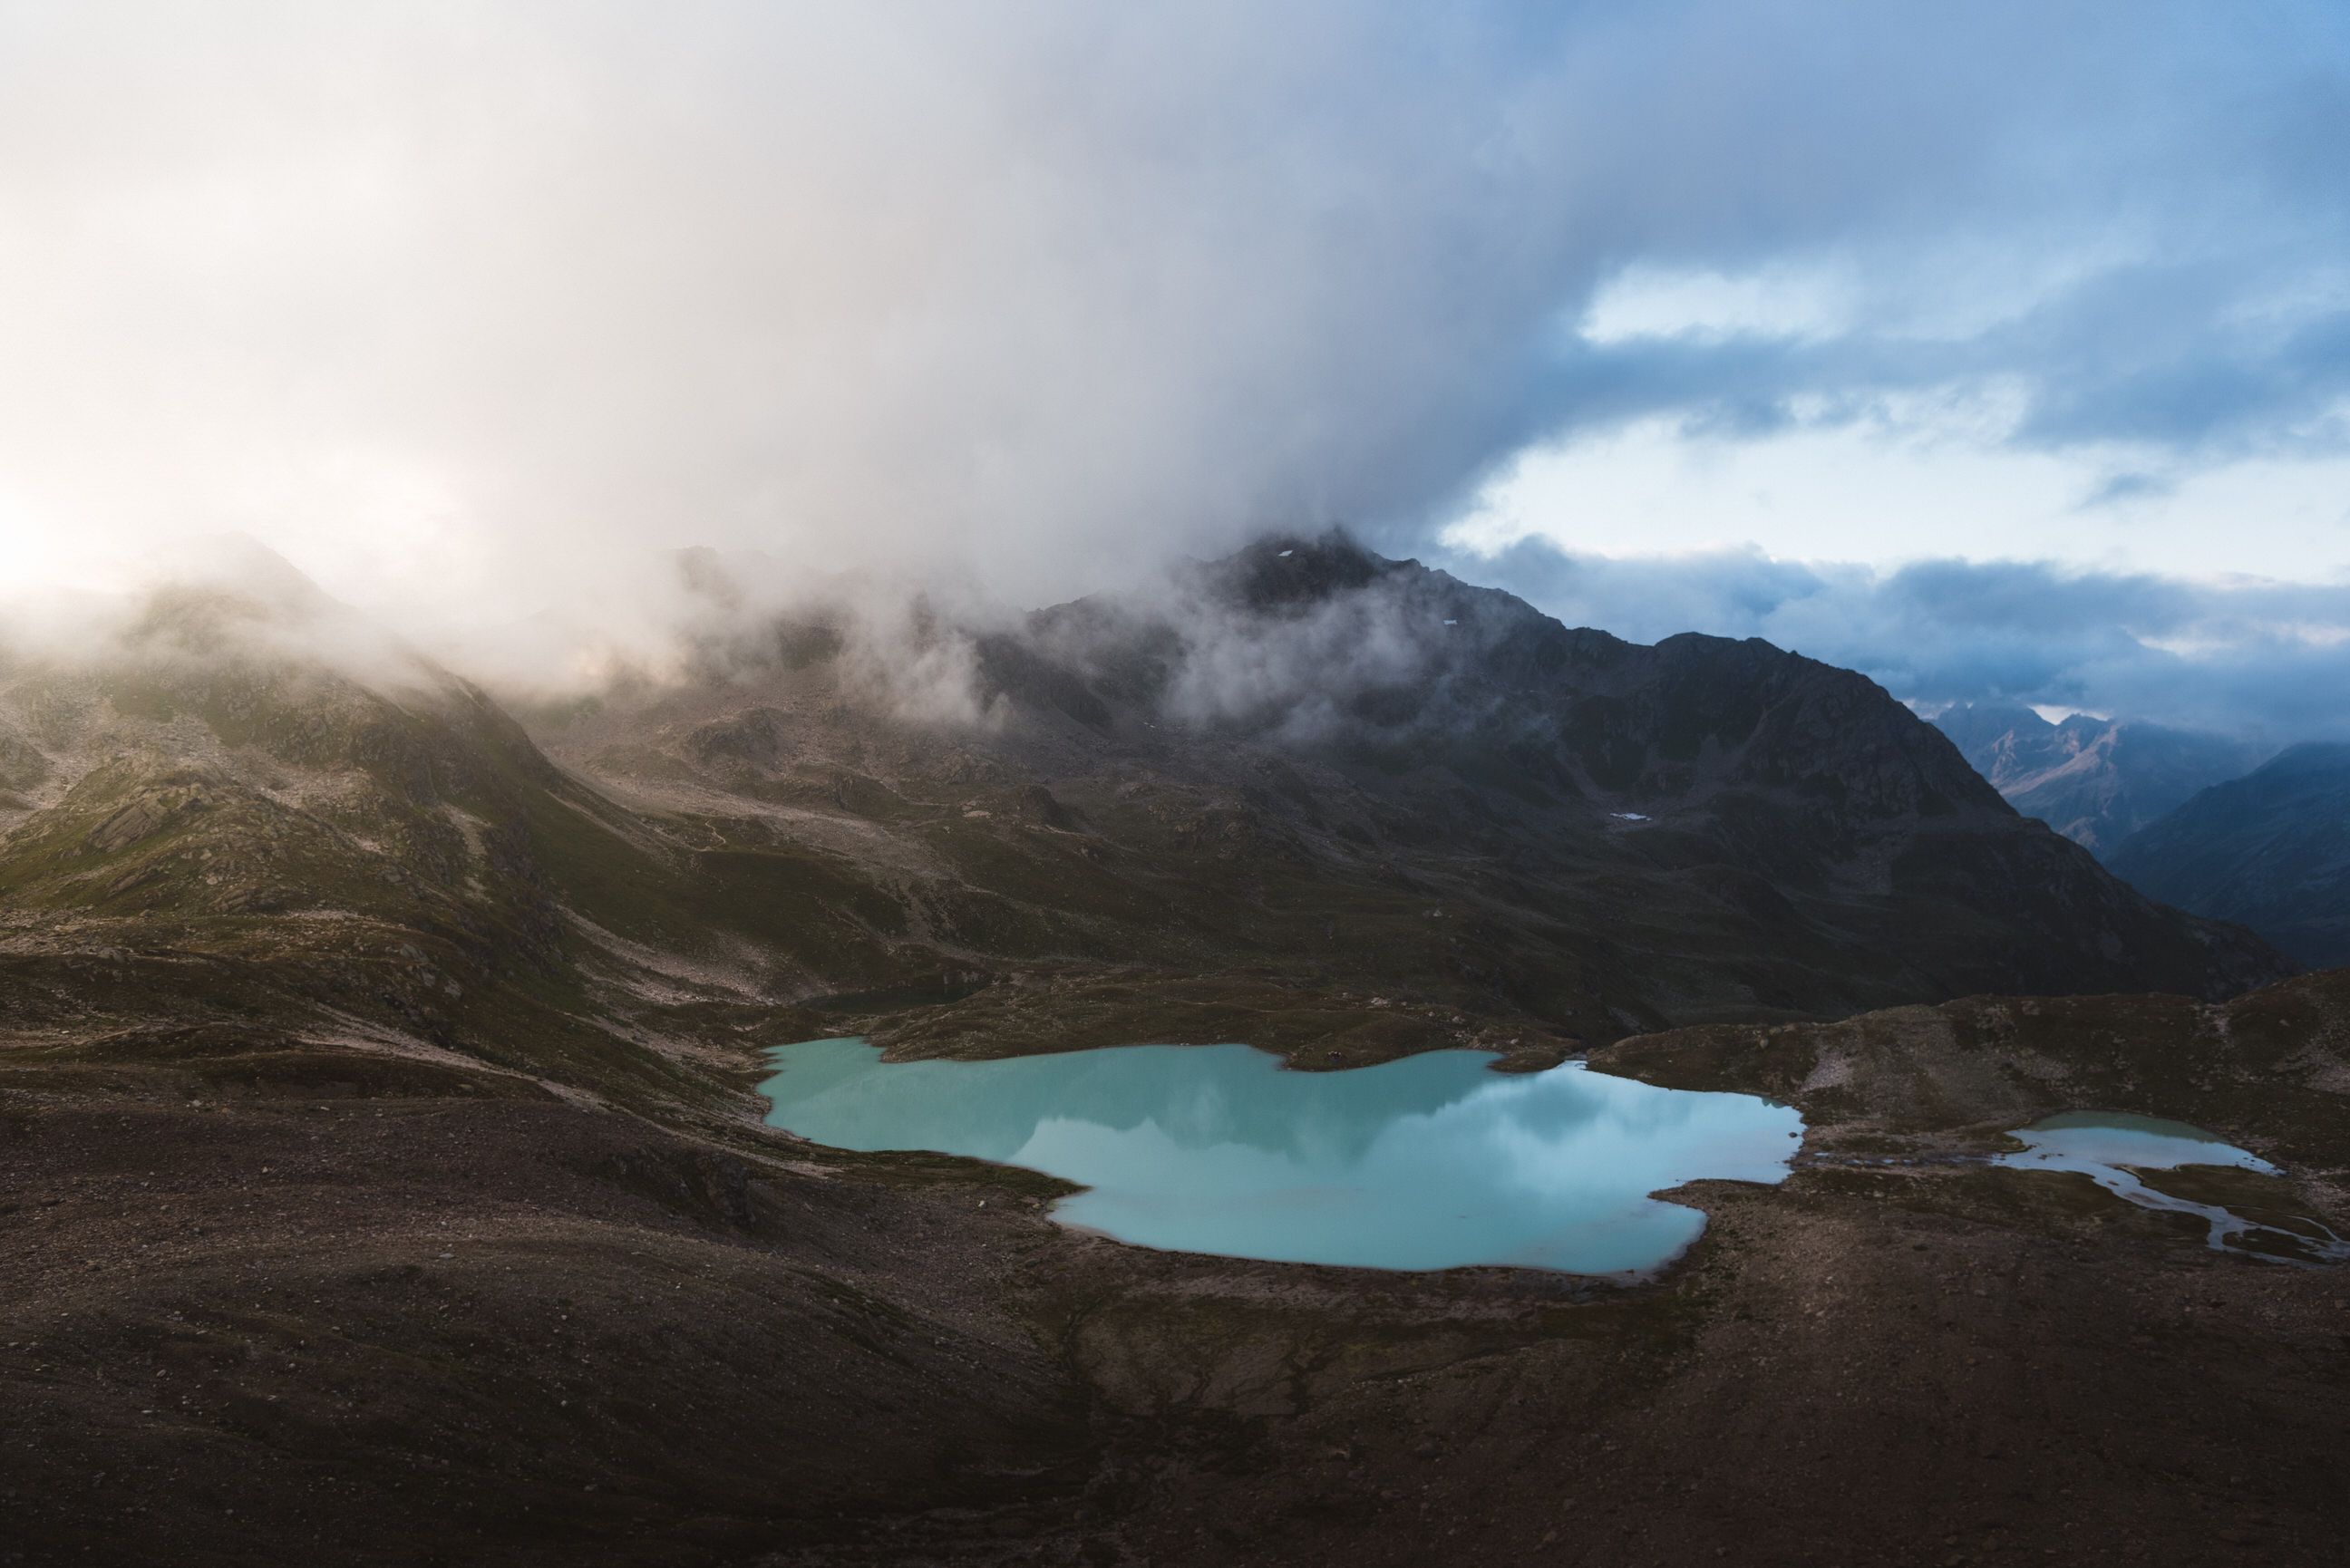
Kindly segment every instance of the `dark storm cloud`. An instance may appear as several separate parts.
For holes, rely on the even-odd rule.
[[[2039,452],[2126,445],[2168,472],[2134,472],[2106,483],[2092,501],[2140,500],[2170,493],[2180,471],[2252,455],[2323,456],[2350,452],[2350,223],[2334,212],[2310,215],[2307,232],[2294,236],[2297,269],[2233,252],[2178,267],[2135,265],[2100,270],[2008,319],[1958,337],[1925,337],[1866,320],[1865,305],[1832,333],[1777,337],[1767,331],[1659,334],[1605,344],[1567,343],[1549,360],[1538,400],[1549,427],[1574,432],[1666,415],[1691,434],[1736,440],[1879,419],[1889,398],[1954,389],[2003,388],[2021,403],[2004,443]]]
[[[1528,541],[1497,556],[1448,564],[1459,575],[1503,583],[1570,625],[1596,625],[1643,642],[1686,630],[1763,639],[1870,674],[1896,696],[1925,705],[2001,700],[2082,709],[2288,742],[2350,737],[2350,586],[2194,582],[2147,575],[2084,572],[2045,564],[1926,561],[1886,573],[1774,561],[1752,550],[1645,560],[1573,556]]]

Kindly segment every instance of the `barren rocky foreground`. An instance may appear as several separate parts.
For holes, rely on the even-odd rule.
[[[2208,1251],[2199,1226],[2120,1203],[2086,1180],[1953,1160],[2006,1122],[2078,1101],[2176,1115],[2190,1096],[2294,1175],[2173,1178],[2286,1224],[2314,1215],[2340,1229],[2342,1033],[2350,991],[2340,974],[2289,983],[2220,1011],[2159,998],[1960,1003],[1802,1030],[1700,1030],[1626,1041],[1598,1064],[1672,1083],[1784,1080],[1815,1129],[1783,1187],[1708,1183],[1676,1194],[1712,1216],[1700,1247],[1654,1282],[1624,1285],[1498,1270],[1400,1275],[1152,1253],[1061,1231],[1040,1215],[1047,1179],[941,1157],[840,1156],[743,1123],[731,1137],[689,1137],[478,1073],[425,1072],[223,1030],[72,1054],[14,1045],[0,1175],[6,1194],[5,1549],[23,1563],[1411,1563],[1478,1559],[1558,1563],[2338,1562],[2345,1507],[2350,1328],[2340,1272]]]
[[[1201,710],[1178,628],[1087,600],[967,643],[982,709],[949,722],[879,708],[835,622],[790,623],[685,684],[524,714],[396,649],[357,670],[286,649],[335,618],[303,584],[260,597],[162,595],[105,659],[0,664],[0,1562],[54,1564],[1569,1563],[2337,1562],[2346,1502],[2345,1285],[2293,1239],[2350,1231],[2350,971],[2303,977],[2251,933],[2153,904],[1999,801],[1945,742],[1863,680],[1762,646],[1690,638],[1643,649],[1338,543],[1299,542],[1206,573],[1219,636],[1349,649],[1392,619],[1412,659],[1276,711]],[[1046,1178],[938,1156],[847,1156],[763,1126],[765,1047],[861,1033],[905,1058],[1240,1039],[1320,1072],[1465,1045],[1523,1072],[1585,1053],[1596,1070],[1789,1100],[1811,1127],[1787,1182],[1686,1189],[1712,1221],[1693,1252],[1647,1282],[1475,1270],[1413,1276],[1155,1253],[1058,1230]],[[2199,1225],[2123,1204],[2084,1179],[1991,1167],[2007,1131],[2067,1107],[2136,1111],[2211,1127],[2288,1173],[2181,1171],[2157,1183],[2262,1220],[2261,1256],[2210,1251]]]

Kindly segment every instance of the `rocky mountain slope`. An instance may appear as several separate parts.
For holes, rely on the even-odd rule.
[[[2245,774],[2267,754],[2267,748],[2230,738],[2127,721],[2107,721],[2079,712],[2054,724],[2027,707],[1962,703],[1938,715],[1933,722],[1954,741],[1967,759],[2021,814],[2040,819],[2101,857],[2108,857],[2126,836],[2178,806],[2199,790]]]
[[[171,590],[73,659],[18,651],[0,677],[0,919],[16,1025],[70,1036],[235,1019],[484,1064],[662,1114],[732,1115],[707,1069],[758,1039],[945,1001],[898,1032],[998,1050],[1138,1039],[1317,1039],[1336,1050],[1605,1039],[1662,1024],[1822,1015],[1975,992],[2177,991],[2216,999],[2287,971],[2249,933],[2155,905],[1998,799],[1940,737],[1863,679],[1758,644],[1680,637],[1651,649],[1558,626],[1514,599],[1329,539],[1276,542],[1196,571],[1154,598],[1085,600],[986,628],[934,622],[879,666],[837,607],[753,624],[700,649],[694,675],[514,720],[483,692],[389,641],[283,570],[259,588]]]
[[[0,1560],[31,1564],[1814,1562],[1856,1541],[1893,1543],[1894,1557],[2077,1538],[2164,1549],[2179,1539],[2263,1547],[2270,1561],[2328,1562],[2339,1542],[2339,1293],[2329,1275],[2217,1260],[2193,1236],[2071,1179],[1982,1170],[1943,1155],[1997,1145],[2004,1117],[2120,1099],[2155,1116],[2200,1115],[2216,1085],[2242,1137],[2293,1168],[2262,1203],[2339,1226],[2339,976],[2314,976],[2215,1003],[2190,996],[1942,1001],[2029,979],[2223,996],[2285,966],[2245,933],[2155,906],[2016,815],[1952,748],[1858,678],[1760,645],[1567,631],[1504,597],[1314,540],[1206,568],[1148,600],[1088,602],[960,628],[942,615],[885,659],[843,613],[738,624],[698,649],[692,678],[526,712],[522,720],[297,584],[164,594],[72,657],[19,647],[0,665]],[[1060,1230],[1035,1210],[1057,1184],[972,1161],[819,1149],[761,1125],[760,1047],[822,1033],[870,1032],[905,1052],[981,1054],[1141,1039],[1250,1039],[1299,1066],[1357,1065],[1457,1042],[1541,1064],[1651,1026],[1602,1060],[1791,1095],[1819,1125],[1782,1189],[1706,1183],[1679,1194],[1715,1217],[1691,1257],[1653,1282],[1467,1269],[1426,1277],[1151,1253]],[[1794,1021],[1861,1001],[1937,1000],[1844,1024]]]
[[[0,742],[13,761],[0,855],[0,944],[15,1027],[65,1038],[232,1020],[294,1024],[369,1051],[414,1051],[552,1076],[620,1097],[706,1098],[701,1080],[632,1043],[593,998],[607,961],[591,934],[599,888],[631,877],[631,902],[649,903],[680,880],[670,851],[629,816],[548,762],[511,719],[475,689],[381,639],[298,582],[279,597],[178,590],[161,595],[108,647],[74,661],[18,654],[0,680]],[[684,946],[710,947],[709,923],[681,916],[675,929]]]
[[[2292,747],[2243,778],[2208,789],[2124,842],[2109,857],[2114,871],[2155,898],[2252,928],[2294,959],[2317,967],[2350,963],[2350,745],[2311,743]]]
[[[1686,636],[1648,648],[1558,625],[1514,598],[1330,539],[1273,540],[1149,597],[1079,600],[971,639],[972,718],[952,727],[899,717],[868,694],[820,617],[781,628],[775,650],[732,649],[699,680],[530,721],[546,751],[640,815],[724,839],[732,855],[821,855],[856,884],[877,949],[860,981],[835,968],[840,988],[1019,967],[1076,984],[1116,970],[1160,976],[1264,970],[1340,992],[1411,994],[1444,1012],[1547,1024],[1585,1038],[1711,1018],[1814,1015],[1978,991],[2176,990],[2219,997],[2283,971],[2243,932],[2180,918],[2107,877],[2085,852],[2002,803],[1943,738],[1864,679],[1758,643]],[[1126,1014],[1104,1028],[1201,1038],[1180,1013]]]

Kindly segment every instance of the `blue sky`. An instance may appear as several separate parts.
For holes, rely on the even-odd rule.
[[[1347,523],[1369,539],[1626,635],[1753,634],[1864,669],[1920,702],[1996,696],[2298,736],[2349,733],[2350,10],[2307,3],[1927,5],[1657,0],[1637,5],[1208,0],[1158,9],[1068,0],[879,0],[854,7],[588,0],[0,4],[0,587],[134,576],[165,538],[232,527],[269,542],[338,594],[429,639],[623,584],[678,545],[762,549],[812,571],[864,566],[955,573],[1030,603],[1087,590],[1168,554],[1217,552],[1267,528]]]

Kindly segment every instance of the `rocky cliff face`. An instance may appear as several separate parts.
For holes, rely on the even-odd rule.
[[[2101,720],[2079,713],[2054,724],[2028,708],[1974,703],[1943,712],[1933,722],[1954,740],[1967,759],[2021,814],[2037,818],[2104,857],[2129,835],[2178,806],[2201,789],[2244,774],[2267,754],[2264,747],[2222,736],[2186,732],[2135,722]]]
[[[2244,778],[2210,788],[2125,841],[2109,857],[2115,872],[2147,892],[2187,909],[2246,924],[2301,962],[2321,967],[2350,963],[2350,745],[2311,743],[2290,748]]]

